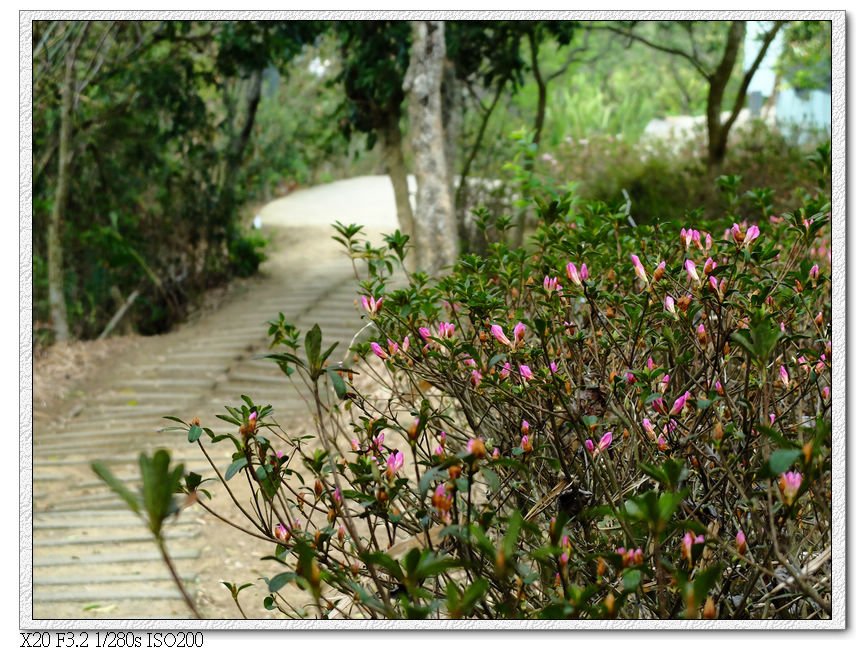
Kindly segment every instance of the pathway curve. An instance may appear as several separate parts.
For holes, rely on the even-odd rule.
[[[96,618],[185,618],[190,617],[146,529],[90,471],[90,462],[101,459],[121,479],[138,476],[137,457],[141,450],[169,449],[174,462],[184,462],[189,470],[211,474],[196,447],[187,443],[183,434],[158,432],[166,424],[163,415],[197,416],[218,432],[229,427],[213,417],[226,404],[237,404],[241,393],[250,395],[258,403],[272,403],[280,424],[307,414],[304,405],[272,362],[254,358],[267,350],[266,323],[280,311],[303,330],[319,322],[326,340],[348,342],[361,325],[354,302],[357,298],[350,265],[331,236],[331,222],[363,223],[370,237],[397,227],[392,191],[386,176],[356,178],[302,190],[266,205],[261,212],[264,230],[275,239],[260,277],[233,288],[223,306],[200,321],[185,325],[168,334],[141,339],[135,346],[111,359],[99,377],[82,387],[83,395],[55,413],[34,412],[33,483],[33,619]],[[218,580],[255,581],[260,557],[270,552],[252,539],[245,543],[223,525],[203,517],[202,511],[190,508],[169,526],[168,546],[180,572],[207,618],[238,618],[239,614]],[[240,600],[249,616],[261,615],[261,589],[247,589]],[[35,385],[34,403],[51,386]],[[227,467],[228,455],[220,459]]]

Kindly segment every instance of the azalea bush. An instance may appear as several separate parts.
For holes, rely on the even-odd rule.
[[[772,214],[768,190],[743,194],[735,177],[717,183],[729,210],[723,224],[690,212],[687,224],[632,225],[625,213],[565,195],[536,200],[540,223],[529,247],[513,250],[494,237],[484,257],[467,255],[443,278],[407,274],[402,265],[410,242],[397,231],[381,248],[364,241],[361,227],[337,225],[337,235],[358,275],[359,332],[342,360],[317,326],[302,333],[280,315],[270,325],[273,359],[308,401],[313,429],[296,431],[282,429],[272,408],[248,397],[221,416],[234,430],[220,435],[198,421],[176,421],[210,460],[215,446],[228,445],[234,455],[228,468],[211,465],[246,522],[237,527],[262,540],[271,572],[264,607],[293,616],[384,618],[707,618],[831,618],[831,334],[829,210],[821,183],[809,188],[796,212]],[[212,512],[198,476],[187,475],[181,489]],[[504,217],[493,224],[505,231],[511,226]]]

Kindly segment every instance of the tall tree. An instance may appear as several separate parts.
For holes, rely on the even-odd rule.
[[[726,154],[730,131],[745,104],[748,87],[753,77],[763,61],[771,44],[782,28],[785,21],[775,21],[770,29],[763,34],[761,47],[754,60],[742,76],[738,86],[734,91],[731,110],[727,119],[722,119],[723,104],[738,61],[745,35],[745,21],[738,21],[705,23],[704,27],[710,31],[701,38],[697,32],[698,24],[692,21],[663,23],[670,37],[661,43],[640,33],[642,23],[634,22],[624,25],[611,25],[606,28],[632,41],[638,42],[652,48],[686,60],[707,81],[707,103],[706,107],[707,129],[707,165],[710,175],[716,174],[722,165]]]
[[[442,121],[442,107],[441,92],[445,54],[445,23],[441,21],[414,21],[412,25],[411,57],[403,86],[409,99],[410,138],[418,187],[415,215],[415,228],[419,269],[433,275],[453,264],[457,257],[457,236],[451,188],[452,180],[447,177],[447,164],[445,152],[445,136]]]

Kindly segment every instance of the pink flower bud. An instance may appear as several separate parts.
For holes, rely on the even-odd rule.
[[[445,339],[454,337],[455,332],[455,324],[448,322],[440,322],[438,326],[439,338]]]
[[[769,419],[770,425],[774,425],[774,424],[776,420],[776,414],[774,413],[770,413],[768,417],[769,417]]]
[[[249,422],[250,422],[254,423],[257,419],[258,416],[257,411],[251,411],[248,417]]]
[[[391,355],[395,355],[399,353],[399,348],[398,344],[394,341],[388,338],[387,341],[388,350]]]
[[[736,542],[737,550],[739,554],[744,555],[747,548],[747,544],[746,539],[744,532],[740,529],[736,535]]]
[[[587,281],[589,276],[589,272],[586,264],[584,262],[581,266],[579,276],[582,282],[583,282]]]
[[[502,379],[506,379],[509,375],[511,370],[511,364],[507,361],[503,366],[499,374]]]
[[[815,263],[811,268],[809,272],[809,277],[812,281],[816,282],[818,278],[819,274],[819,266]]]
[[[406,353],[409,349],[410,345],[410,341],[408,336],[406,335],[403,340],[402,345],[402,350]]]
[[[526,332],[526,326],[522,322],[518,322],[514,329],[513,333],[514,335],[515,341],[520,341],[524,340]]]
[[[480,385],[482,378],[482,374],[476,369],[471,370],[471,383],[476,387]]]
[[[821,391],[824,400],[829,400],[830,398],[830,387],[825,385]]]
[[[530,430],[530,426],[528,422],[526,420],[522,420],[521,425],[521,432],[524,436],[528,434]]]
[[[712,237],[710,233],[706,233],[705,240],[705,249],[708,250],[711,248],[713,242]]]
[[[592,440],[587,438],[585,441],[585,447],[590,454],[594,455],[595,451],[595,447],[594,444]]]
[[[668,450],[669,446],[666,439],[663,433],[658,436],[657,441],[657,445],[659,450],[663,452]]]
[[[357,438],[353,438],[350,443],[351,445],[351,449],[354,451],[359,451],[360,447],[360,443],[358,439]]]
[[[530,437],[527,435],[523,435],[521,439],[521,448],[524,453],[530,453],[533,449]]]
[[[716,264],[710,256],[704,264],[703,272],[706,275],[710,274],[717,266],[717,262]]]
[[[566,267],[566,273],[567,277],[571,280],[571,282],[580,287],[582,283],[576,266],[573,262],[569,262]]]
[[[551,293],[557,290],[562,289],[558,281],[557,277],[553,277],[545,276],[543,283],[544,288],[547,292]]]
[[[686,391],[686,392],[676,399],[671,410],[670,411],[670,415],[678,415],[681,413],[687,402],[691,397],[690,391]]]
[[[664,275],[666,267],[666,262],[662,260],[657,266],[653,273],[653,280],[656,281],[660,280],[663,275]]]
[[[655,364],[652,357],[650,355],[647,360],[647,366],[646,366],[649,371],[651,371],[655,368]]]
[[[520,364],[519,367],[519,373],[525,380],[530,381],[533,379],[533,374],[531,370],[528,365]]]
[[[659,389],[661,393],[665,393],[668,387],[670,382],[670,378],[669,374],[665,374],[659,383]]]
[[[552,361],[549,366],[551,373],[554,374],[556,373],[558,369],[558,364],[554,361]]]
[[[750,245],[760,234],[759,226],[754,225],[754,226],[749,227],[745,235],[743,243],[746,246]]]
[[[510,340],[506,337],[501,326],[496,324],[493,324],[490,329],[492,336],[498,341],[504,345],[510,346],[511,344]]]
[[[612,432],[608,430],[602,437],[599,442],[598,447],[599,452],[603,451],[609,447],[612,442],[613,436]]]
[[[667,410],[666,406],[662,398],[659,397],[652,401],[652,407],[655,412],[662,414],[666,414]]]
[[[643,428],[647,434],[653,438],[656,438],[654,427],[650,420],[648,418],[644,418],[642,421]]]
[[[779,482],[779,488],[782,494],[784,501],[787,505],[792,505],[799,490],[802,482],[802,475],[798,472],[790,471],[781,475]]]
[[[675,302],[672,296],[667,295],[664,301],[664,306],[665,310],[671,314],[677,319],[678,319]]]
[[[779,376],[785,388],[788,388],[790,381],[788,372],[785,366],[781,365],[779,369]]]
[[[393,451],[388,458],[386,464],[386,474],[389,479],[392,479],[399,471],[403,467],[404,461],[404,456],[402,452],[393,453]]]
[[[376,342],[371,342],[370,346],[375,355],[383,359],[387,359],[388,355],[382,347]]]
[[[418,330],[420,336],[425,343],[429,342],[431,335],[431,331],[426,327],[420,327]]]
[[[498,447],[494,447],[493,451],[491,456],[493,460],[497,460],[501,457],[500,451]]]
[[[691,259],[686,259],[684,263],[684,267],[690,278],[697,282],[699,281],[699,276],[696,269],[695,263]]]
[[[632,372],[628,371],[626,374],[626,380],[628,384],[633,385],[637,380],[635,376]]]
[[[649,281],[644,268],[639,258],[636,254],[631,254],[631,260],[635,268],[635,273],[638,278],[648,285]]]

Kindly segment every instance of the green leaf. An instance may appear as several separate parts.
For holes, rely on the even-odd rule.
[[[317,371],[320,364],[320,359],[322,335],[319,325],[315,324],[306,334],[304,342],[308,361],[311,372]]]
[[[199,439],[203,432],[203,430],[200,426],[196,425],[192,425],[189,429],[188,436],[188,441],[191,443],[195,442]]]
[[[622,575],[622,589],[626,592],[632,592],[637,590],[640,586],[642,578],[641,572],[637,569],[632,568],[626,570]]]
[[[296,572],[283,572],[275,576],[268,581],[268,590],[272,593],[276,593],[287,584],[296,580],[297,576]]]
[[[338,399],[343,400],[347,393],[347,389],[344,379],[334,370],[328,368],[327,373],[329,378],[333,386]]]
[[[246,457],[241,457],[232,462],[226,471],[225,476],[226,481],[230,480],[237,472],[246,466],[248,462]]]
[[[140,512],[140,505],[137,496],[124,485],[100,462],[95,462],[91,464],[92,470],[105,482],[108,487],[125,501],[130,509],[138,515]]]
[[[770,456],[769,463],[769,468],[774,475],[778,475],[788,470],[791,465],[801,456],[801,452],[797,449],[783,449],[774,451]]]
[[[470,613],[476,604],[485,594],[489,586],[489,582],[485,579],[479,579],[471,584],[466,590],[462,598],[459,608],[462,615],[466,615]]]

